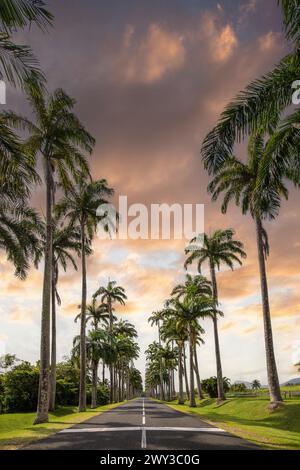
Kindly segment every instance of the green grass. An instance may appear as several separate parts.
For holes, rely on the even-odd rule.
[[[175,401],[166,404],[180,411],[197,415],[205,420],[238,436],[242,437],[262,446],[274,449],[295,449],[300,450],[300,401],[292,399],[285,401],[283,407],[273,412],[268,411],[268,400],[261,398],[235,398],[227,400],[218,406],[215,399],[205,399],[197,403],[197,408],[191,408],[187,405],[176,405]]]
[[[0,450],[11,450],[16,449],[31,442],[48,436],[54,433],[90,418],[102,412],[114,408],[120,404],[116,404],[101,406],[95,409],[89,409],[85,412],[79,413],[77,407],[60,407],[54,412],[49,413],[49,423],[33,425],[33,423],[36,413],[26,412],[28,413],[22,413],[0,414]]]

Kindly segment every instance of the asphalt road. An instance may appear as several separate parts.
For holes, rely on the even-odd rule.
[[[242,450],[257,449],[254,445],[208,424],[197,417],[184,414],[165,405],[146,398],[138,398],[111,410],[103,413],[83,422],[24,448],[30,450],[133,450],[137,449],[154,450]]]

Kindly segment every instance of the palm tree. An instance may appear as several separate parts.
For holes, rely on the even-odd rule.
[[[269,247],[267,234],[263,226],[263,220],[268,219],[274,219],[278,214],[282,196],[288,197],[288,193],[281,179],[275,178],[270,175],[267,183],[262,191],[257,191],[257,187],[260,176],[260,165],[263,158],[265,146],[264,141],[264,136],[260,133],[256,133],[251,136],[248,146],[248,162],[244,163],[233,157],[225,163],[213,179],[208,188],[212,195],[212,199],[216,200],[220,194],[224,192],[224,198],[222,206],[222,212],[226,213],[229,203],[233,199],[238,206],[241,206],[243,214],[249,213],[255,222],[256,230],[257,245],[260,274],[264,331],[267,371],[270,394],[270,398],[272,402],[282,402],[274,350],[266,268],[265,262],[266,258],[269,253]]]
[[[148,322],[152,325],[150,326],[156,325],[158,329],[158,343],[161,347],[161,339],[160,330],[161,322],[163,319],[163,311],[153,311],[152,313],[148,320]],[[164,400],[165,398],[164,394],[163,379],[163,374],[162,365],[161,363],[160,370],[160,400]]]
[[[53,240],[52,247],[53,253],[52,276],[51,309],[51,362],[50,374],[49,411],[53,411],[55,408],[56,382],[56,301],[60,306],[61,300],[57,288],[60,265],[66,272],[69,262],[76,271],[77,269],[77,265],[72,253],[73,252],[79,256],[80,254],[80,232],[77,227],[70,225],[61,228],[58,220],[53,219]]]
[[[69,219],[71,224],[78,223],[80,228],[81,246],[82,289],[81,308],[80,341],[80,379],[79,402],[79,411],[82,412],[86,410],[86,351],[85,340],[86,318],[87,286],[86,257],[86,247],[89,246],[97,228],[97,223],[101,223],[102,217],[98,217],[97,212],[98,207],[103,204],[107,204],[105,197],[110,197],[113,193],[113,189],[109,187],[104,179],[90,182],[85,180],[84,178],[80,178],[76,187],[70,187],[67,195],[56,205],[56,214],[60,216],[64,215]]]
[[[100,286],[98,290],[94,293],[93,297],[96,298],[99,296],[101,297],[101,302],[107,302],[109,311],[109,332],[112,338],[113,330],[113,318],[112,309],[113,303],[118,303],[124,305],[127,298],[124,288],[116,284],[116,281],[110,281],[110,279],[106,287]],[[114,373],[113,366],[111,363],[110,368],[110,402],[113,403],[114,399]]]
[[[261,384],[259,380],[255,379],[255,381],[254,379],[251,385],[253,390],[259,390],[261,388]]]
[[[176,316],[169,315],[165,315],[163,323],[161,327],[161,335],[162,339],[168,343],[175,341],[177,346],[178,356],[178,382],[179,386],[178,399],[178,404],[180,405],[184,404],[183,381],[184,370],[183,369],[183,355],[184,345],[188,338],[188,333],[186,324],[178,320],[177,315],[178,312],[176,312]]]
[[[209,266],[211,281],[213,298],[217,307],[218,304],[218,293],[216,275],[216,268],[219,270],[222,263],[233,269],[235,263],[242,265],[241,258],[246,258],[246,254],[243,248],[243,244],[239,241],[233,239],[234,235],[234,231],[230,229],[225,230],[217,230],[210,236],[206,234],[203,234],[203,246],[194,250],[187,249],[185,253],[189,255],[185,263],[185,267],[197,261],[198,270],[200,273],[203,263],[207,262]],[[212,316],[213,322],[217,374],[218,384],[218,400],[222,401],[226,399],[223,388],[223,377],[219,341],[217,315],[216,314]],[[197,239],[193,239],[190,243],[194,243]]]
[[[299,45],[300,18],[298,1],[279,0],[283,13],[283,21],[287,39],[292,42],[293,49],[271,72],[260,78],[251,82],[224,110],[215,128],[205,137],[201,150],[204,164],[209,173],[215,173],[233,152],[233,146],[255,130],[262,129],[268,131],[276,126],[281,114],[292,102],[292,83],[299,79],[300,60]]]
[[[38,62],[29,47],[24,45],[17,45],[12,41],[10,36],[18,29],[24,29],[34,23],[41,29],[45,29],[52,24],[53,16],[48,10],[42,0],[3,0],[0,4],[0,80],[4,77],[13,85],[19,84],[24,87],[28,81],[37,81],[41,85],[44,81],[44,77],[40,70]]]
[[[46,193],[46,233],[44,267],[44,277],[42,303],[41,342],[40,379],[37,412],[35,423],[48,422],[49,386],[50,340],[50,312],[52,253],[52,212],[55,184],[55,178],[61,184],[64,189],[70,191],[74,180],[78,180],[80,175],[89,175],[88,167],[85,156],[81,155],[82,150],[91,153],[94,144],[94,140],[81,124],[77,117],[73,112],[75,101],[68,96],[63,90],[59,89],[45,98],[42,92],[37,92],[35,87],[29,87],[28,92],[28,100],[32,107],[35,118],[35,123],[24,117],[18,116],[11,112],[3,113],[7,125],[13,126],[21,130],[27,130],[30,135],[26,144],[27,151],[36,156],[40,155],[44,164]]]
[[[200,294],[195,294],[190,290],[184,297],[182,301],[177,298],[174,298],[167,301],[166,308],[166,314],[175,317],[180,318],[180,321],[186,324],[188,328],[189,344],[190,387],[190,407],[196,407],[194,380],[194,347],[197,328],[199,332],[199,326],[198,322],[200,318],[211,317],[216,315],[215,303],[213,299],[208,296]],[[200,332],[204,332],[201,328]]]
[[[92,330],[88,332],[86,339],[86,348],[87,358],[90,364],[92,375],[92,383],[91,404],[91,408],[97,408],[97,397],[98,375],[98,367],[100,359],[106,358],[109,355],[111,355],[111,351],[107,351],[111,348],[108,332],[104,329],[97,328]],[[80,335],[74,338],[73,343],[73,356],[80,357]]]

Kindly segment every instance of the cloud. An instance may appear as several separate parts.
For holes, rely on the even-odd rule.
[[[269,31],[269,32],[259,38],[258,39],[259,46],[262,51],[270,53],[269,52],[276,48],[282,48],[282,37],[280,33],[272,31]]]
[[[256,12],[257,8],[258,0],[250,0],[246,2],[241,4],[239,8],[239,13],[238,24],[239,28],[245,24],[249,19],[250,16]]]
[[[220,64],[226,63],[230,58],[238,45],[238,40],[232,25],[228,23],[224,24],[219,15],[214,12],[207,12],[202,16],[200,30],[195,36],[196,40],[198,39],[207,44],[210,55],[212,61]],[[193,33],[189,36],[193,37]]]
[[[162,28],[159,24],[150,24],[146,34],[143,38],[138,38],[135,34],[134,26],[128,26],[123,39],[124,70],[126,79],[130,82],[138,82],[150,84],[159,80],[169,73],[178,70],[184,65],[185,59],[185,50],[183,44],[182,38],[175,33]]]

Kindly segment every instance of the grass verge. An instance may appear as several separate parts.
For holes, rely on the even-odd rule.
[[[197,403],[197,408],[191,408],[187,405],[177,405],[176,401],[165,404],[175,409],[186,413],[195,414],[208,422],[226,430],[231,433],[246,439],[264,447],[272,449],[279,449],[300,450],[300,400],[289,400],[284,402],[284,406],[278,410],[271,412],[267,409],[269,401],[267,399],[235,398],[229,399],[219,405],[216,403],[215,399],[205,399]]]
[[[49,413],[49,423],[33,425],[33,423],[36,413],[33,412],[4,414],[0,414],[0,450],[15,450],[34,441],[44,438],[63,429],[86,420],[100,413],[115,408],[119,403],[101,406],[94,409],[89,409],[85,412],[79,413],[77,407],[60,407],[54,412]]]

